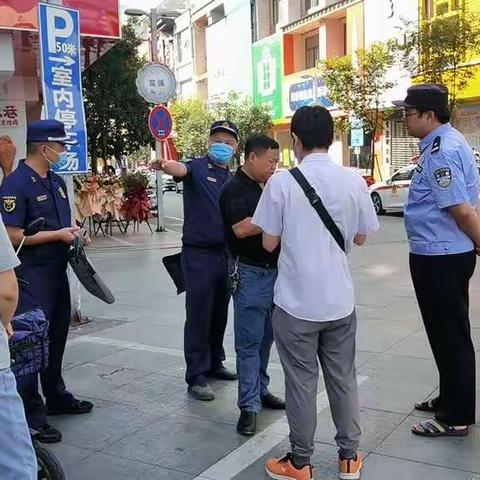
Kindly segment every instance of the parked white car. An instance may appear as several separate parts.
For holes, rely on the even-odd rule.
[[[395,172],[390,178],[383,182],[378,182],[372,185],[369,190],[377,215],[383,214],[387,211],[396,212],[403,212],[412,178],[415,171],[416,165],[413,164],[402,168]]]

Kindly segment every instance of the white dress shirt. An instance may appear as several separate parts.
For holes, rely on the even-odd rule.
[[[16,256],[0,215],[0,272],[3,273],[13,269],[19,265],[19,261]],[[3,323],[0,322],[0,370],[5,369],[10,367],[10,357],[8,339]]]
[[[252,221],[267,234],[281,237],[281,250],[278,267],[279,272],[275,288],[275,304],[296,318],[309,321],[320,322],[338,320],[346,317],[352,313],[354,308],[354,293],[348,259],[324,225],[314,208],[310,204],[300,186],[289,172],[278,172],[268,181]],[[378,229],[379,225],[365,180],[359,175],[333,162],[327,154],[311,154],[304,158],[299,167],[301,171],[314,188],[343,235],[348,253],[352,247],[355,234],[367,234]]]

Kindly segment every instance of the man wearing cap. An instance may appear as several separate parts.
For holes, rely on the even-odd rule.
[[[410,251],[410,268],[414,287],[428,338],[439,373],[440,381],[438,396],[415,405],[415,409],[434,413],[434,418],[414,425],[411,431],[417,435],[432,437],[468,435],[470,424],[475,424],[475,354],[471,337],[469,315],[469,282],[475,269],[476,259],[475,251],[480,245],[480,223],[475,212],[479,196],[479,176],[472,150],[462,135],[449,124],[448,90],[440,85],[427,84],[409,87],[406,99],[393,104],[404,108],[404,116],[409,134],[420,139],[421,155],[413,177],[405,210],[405,221]]]
[[[207,401],[214,400],[215,396],[207,381],[208,377],[226,380],[236,380],[237,375],[229,371],[222,365],[225,358],[223,343],[228,314],[228,307],[230,296],[227,283],[228,273],[228,256],[226,242],[226,234],[221,215],[219,203],[220,194],[223,186],[232,176],[228,168],[228,164],[237,150],[239,136],[237,127],[230,121],[218,121],[211,126],[209,140],[209,152],[205,157],[181,162],[166,160],[162,162],[161,169],[184,183],[184,216],[182,262],[186,292],[186,321],[184,335],[184,349],[186,364],[186,379],[189,393],[198,400]]]
[[[68,253],[70,244],[74,241],[78,228],[72,226],[72,218],[65,184],[62,178],[50,170],[55,163],[67,160],[65,146],[69,141],[63,123],[53,120],[41,120],[29,124],[27,132],[27,158],[19,163],[18,167],[4,181],[0,190],[0,211],[12,244],[17,247],[23,239],[23,232],[27,225],[38,217],[45,217],[44,230],[34,236],[27,238],[19,255],[22,264],[16,269],[17,275],[22,280],[19,303],[17,310],[18,314],[40,305],[50,323],[49,336],[49,365],[41,374],[42,390],[46,400],[46,407],[38,390],[38,376],[34,375],[20,378],[17,384],[23,400],[28,424],[37,440],[46,443],[55,443],[61,440],[60,432],[48,424],[47,415],[62,414],[77,414],[89,412],[92,408],[91,402],[77,400],[66,388],[61,373],[62,361],[68,333],[71,312],[69,287],[67,275]]]

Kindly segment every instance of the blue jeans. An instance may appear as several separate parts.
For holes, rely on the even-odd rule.
[[[258,413],[261,409],[261,397],[268,393],[269,378],[267,370],[271,347],[273,343],[273,335],[271,323],[271,314],[273,303],[274,286],[277,275],[277,269],[266,269],[247,265],[240,263],[238,267],[239,281],[237,289],[234,295],[234,315],[235,345],[237,360],[238,385],[239,385],[238,405],[241,410]]]
[[[9,368],[0,370],[0,478],[3,480],[37,480],[37,463],[25,417],[22,401],[17,392],[15,377]]]

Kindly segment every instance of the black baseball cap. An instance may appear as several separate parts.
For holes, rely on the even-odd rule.
[[[448,109],[448,89],[442,85],[434,84],[419,84],[408,88],[405,100],[393,101],[392,103],[396,106],[406,108],[414,108],[419,107],[424,108],[441,109],[443,110]]]
[[[56,120],[40,120],[29,123],[27,127],[27,142],[32,143],[44,143],[53,142],[63,144],[76,144],[76,141],[72,140],[66,132],[64,123]]]
[[[210,129],[210,135],[212,135],[217,132],[222,131],[226,132],[232,135],[237,141],[238,143],[239,139],[239,131],[237,126],[232,122],[224,120],[220,121],[217,121],[213,123]]]

